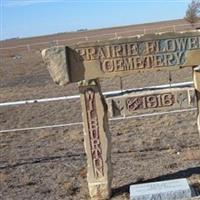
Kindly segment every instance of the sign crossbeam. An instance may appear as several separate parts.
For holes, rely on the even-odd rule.
[[[45,62],[47,63],[50,74],[56,83],[60,85],[64,85],[69,83],[100,78],[130,75],[130,73],[136,73],[140,71],[148,70],[150,74],[152,69],[164,69],[171,70],[182,67],[192,67],[200,63],[199,52],[200,54],[200,32],[175,33],[171,33],[158,35],[153,34],[130,38],[117,40],[102,41],[93,43],[87,43],[76,45],[70,47],[58,46],[43,50],[42,54]]]

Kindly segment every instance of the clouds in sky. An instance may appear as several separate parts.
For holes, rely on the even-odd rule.
[[[0,0],[1,1],[1,5],[5,7],[21,6],[26,6],[34,4],[49,3],[64,2],[63,0]]]

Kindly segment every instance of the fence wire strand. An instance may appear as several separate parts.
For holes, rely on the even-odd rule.
[[[196,111],[198,109],[196,108],[192,108],[188,109],[184,109],[168,111],[164,112],[150,113],[138,115],[128,116],[112,118],[109,119],[109,121],[113,121],[122,120],[138,118],[149,117],[161,115],[170,114],[186,112]],[[40,129],[57,128],[63,127],[74,126],[83,125],[83,122],[73,122],[75,123],[62,124],[54,125],[50,125],[35,127],[22,128],[10,129],[0,130],[0,133],[19,132],[23,131],[36,130]]]

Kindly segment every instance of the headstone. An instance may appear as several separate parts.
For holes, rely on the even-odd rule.
[[[148,183],[136,185],[131,185],[130,188],[130,200],[180,200],[190,198],[192,197],[192,191],[187,181],[187,179],[178,179],[174,180]]]

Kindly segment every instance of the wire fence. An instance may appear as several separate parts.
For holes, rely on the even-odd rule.
[[[104,39],[118,39],[124,37],[132,37],[136,35],[142,34],[171,31],[175,32],[177,31],[194,30],[200,26],[200,22],[193,27],[189,24],[174,25],[155,28],[151,28],[137,29],[122,31],[118,31],[107,33],[90,35],[86,32],[80,33],[84,36],[78,37],[74,37],[62,39],[47,41],[31,43],[7,47],[0,47],[1,58],[7,54],[2,54],[3,51],[13,50],[13,52],[7,52],[12,55],[8,57],[11,61],[5,64],[12,66],[21,66],[25,68],[29,64],[27,62],[31,55],[33,50],[34,51],[40,50],[46,47],[62,45],[68,43],[78,43],[95,40],[96,41]],[[80,95],[72,95],[74,96],[69,96],[46,98],[40,99],[22,100],[11,102],[6,102],[0,103],[0,107],[21,105],[38,103],[55,101],[66,100],[78,99]],[[48,128],[55,128],[69,126],[73,126],[82,125],[82,122],[75,122],[73,123],[64,124],[41,126],[37,127],[19,128],[14,129],[0,130],[0,133],[15,132],[20,131],[24,131]],[[192,109],[176,110],[167,112],[153,113],[116,118],[110,118],[109,120],[111,121],[128,119],[135,118],[147,117],[166,114],[170,114],[182,112],[195,111],[197,108],[190,108]],[[169,84],[158,86],[153,86],[145,89],[160,88],[175,87],[192,85],[194,82],[183,82],[185,83]],[[106,96],[120,94],[129,91],[143,90],[144,88],[135,89],[135,88],[130,89],[126,90],[121,87],[121,90],[112,91],[103,93]],[[18,51],[19,48],[29,55],[29,57],[24,57],[24,55]],[[2,65],[5,68],[2,70],[6,76],[5,70],[10,71],[10,68],[6,68]],[[23,63],[21,59],[27,59]],[[41,59],[41,56],[42,55],[38,54],[40,57],[37,57]]]
[[[125,93],[135,92],[139,92],[147,90],[158,89],[172,88],[181,87],[191,87],[193,84],[193,82],[184,82],[180,83],[176,83],[161,85],[153,86],[138,88],[124,89],[112,91],[102,93],[106,97],[110,97],[118,95],[121,95]],[[23,105],[31,104],[48,102],[57,101],[68,100],[79,99],[80,97],[80,95],[71,95],[73,96],[68,96],[56,97],[39,99],[25,100],[16,101],[10,102],[6,102],[0,103],[0,107],[10,106]]]
[[[139,88],[134,88],[125,90],[121,90],[111,91],[103,93],[106,98],[110,97],[114,97],[118,95],[130,94],[130,92],[138,93],[138,94],[143,91],[147,91],[164,89],[175,88],[186,88],[188,89],[193,87],[193,82],[181,82],[183,83],[179,83],[160,85],[147,87]],[[40,103],[46,103],[54,101],[67,100],[79,99],[81,95],[72,95],[74,96],[69,96],[57,97],[41,99],[29,100],[12,102],[8,102],[0,103],[0,107],[14,106],[31,104]],[[184,109],[180,109],[168,111],[151,113],[140,114],[128,116],[118,117],[113,117],[108,120],[111,121],[130,119],[148,117],[167,114],[179,113],[186,112],[195,111],[198,109],[193,107],[193,108]],[[23,131],[36,130],[40,129],[55,128],[71,126],[76,126],[81,125],[84,123],[82,122],[71,122],[73,123],[62,124],[52,125],[48,125],[32,127],[15,128],[9,129],[0,130],[0,133],[16,132]]]
[[[105,38],[103,37],[107,37],[107,39],[118,39],[122,37],[128,36],[132,37],[138,34],[145,34],[152,33],[165,32],[167,31],[172,32],[181,31],[194,30],[198,30],[200,25],[200,23],[196,23],[194,27],[190,24],[185,24],[173,25],[150,28],[136,29],[124,31],[117,31],[109,33],[101,34],[88,35],[87,32],[82,32],[83,36],[79,37],[72,37],[64,39],[60,39],[48,41],[32,43],[30,43],[19,45],[7,47],[0,47],[0,50],[7,50],[19,48],[26,48],[28,52],[31,50],[31,47],[42,45],[54,46],[62,44],[64,42],[71,42],[69,41],[76,42],[87,41],[93,39],[99,40]],[[75,34],[78,32],[74,32]]]
[[[183,109],[168,111],[165,112],[149,113],[138,115],[127,116],[114,118],[110,118],[109,121],[114,121],[123,120],[140,118],[156,116],[161,115],[172,114],[186,112],[190,112],[195,111],[198,109],[196,108],[190,108],[188,109]],[[14,129],[10,129],[0,130],[0,133],[19,132],[24,131],[36,130],[41,129],[58,128],[63,127],[74,126],[83,125],[83,122],[75,122],[71,123],[65,124],[49,125],[36,127],[18,128]]]

